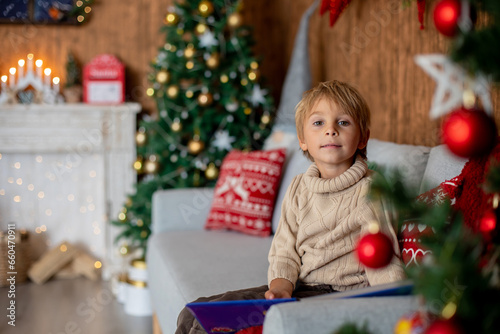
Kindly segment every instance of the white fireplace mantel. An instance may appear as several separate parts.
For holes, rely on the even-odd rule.
[[[141,109],[139,104],[127,103],[115,106],[101,106],[82,104],[38,105],[24,105],[0,106],[0,227],[5,230],[8,223],[15,223],[17,229],[24,228],[46,234],[48,246],[54,246],[63,241],[67,241],[80,245],[105,263],[112,265],[116,246],[112,243],[117,231],[110,227],[109,220],[116,218],[127,197],[132,191],[137,178],[132,166],[136,156],[135,139],[136,115]]]

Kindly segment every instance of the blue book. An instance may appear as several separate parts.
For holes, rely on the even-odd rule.
[[[187,304],[186,307],[190,310],[200,323],[207,333],[235,333],[240,330],[245,328],[263,325],[266,313],[272,305],[289,302],[296,302],[302,300],[325,300],[347,298],[374,297],[381,296],[398,296],[411,294],[413,287],[413,283],[409,280],[397,282],[374,286],[342,292],[337,292],[316,296],[299,299],[295,298],[266,300],[267,299],[206,302],[196,302]]]

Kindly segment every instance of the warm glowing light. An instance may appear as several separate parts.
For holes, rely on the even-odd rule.
[[[38,198],[41,199],[43,199],[45,196],[44,192],[42,191],[41,190],[38,194]]]
[[[1,81],[5,83],[7,82],[7,77],[8,79],[7,75],[3,75],[2,77],[1,75]]]
[[[151,97],[152,96],[154,95],[154,89],[152,88],[148,88],[146,92],[147,95]]]
[[[94,266],[96,269],[100,269],[102,267],[102,263],[100,261],[96,261],[94,264]]]
[[[87,14],[91,12],[91,8],[92,7],[88,6],[87,7],[86,6],[84,10],[86,14],[87,12]]]
[[[43,63],[44,62],[40,59],[37,59],[35,63],[36,67],[42,67]]]
[[[36,162],[40,163],[43,162],[43,157],[39,155],[39,156],[36,157]]]
[[[32,60],[34,57],[35,56],[31,53],[27,55],[28,60]]]
[[[16,181],[16,182],[18,185],[22,185],[23,182],[21,178],[18,178]]]
[[[34,185],[33,184],[29,184],[27,188],[28,188],[29,191],[33,191],[34,189]]]
[[[60,78],[58,77],[54,77],[52,81],[55,85],[59,84],[60,80]]]
[[[9,69],[9,73],[12,75],[14,75],[16,72],[16,68],[12,67]]]
[[[42,225],[40,228],[41,231],[44,232],[47,230],[47,229],[46,225]]]
[[[67,250],[67,246],[64,244],[63,243],[60,247],[60,251],[62,252],[66,252]]]
[[[16,169],[20,169],[21,167],[21,163],[20,162],[16,162],[14,165],[15,170]]]
[[[21,197],[18,195],[17,194],[14,198],[14,202],[18,203],[21,202]]]
[[[46,68],[44,71],[44,73],[47,77],[48,76],[51,74],[51,69],[50,68]]]
[[[21,68],[22,67],[25,65],[25,60],[24,59],[20,59],[18,62],[18,64]]]
[[[79,15],[77,18],[77,21],[81,23],[82,22],[84,21],[84,16],[83,15]]]

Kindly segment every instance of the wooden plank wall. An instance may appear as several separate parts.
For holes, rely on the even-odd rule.
[[[328,26],[328,16],[320,17],[317,11],[313,16],[309,32],[310,42],[311,67],[314,82],[335,79],[347,81],[357,86],[372,107],[372,137],[402,143],[428,145],[432,146],[439,143],[439,120],[429,120],[428,112],[436,84],[413,61],[414,55],[435,52],[445,53],[449,42],[433,29],[431,13],[435,0],[428,0],[424,31],[419,29],[416,2],[409,7],[402,7],[403,0],[353,0],[332,29]],[[17,60],[32,52],[54,70],[53,74],[61,77],[64,82],[66,56],[71,50],[82,64],[88,62],[95,56],[102,53],[115,53],[126,65],[128,99],[141,102],[146,113],[155,113],[155,103],[144,94],[148,84],[149,63],[166,40],[160,32],[164,15],[174,0],[107,0],[95,2],[90,22],[82,26],[0,25],[0,74],[7,74],[8,68],[17,64]],[[245,0],[243,14],[245,22],[254,26],[255,52],[263,57],[261,70],[272,88],[272,95],[279,101],[281,88],[292,52],[294,39],[303,12],[312,4],[314,0]],[[493,95],[496,119],[500,121],[500,90],[495,89]]]

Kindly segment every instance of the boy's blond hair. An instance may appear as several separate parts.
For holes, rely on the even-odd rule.
[[[368,141],[370,120],[370,110],[365,100],[357,90],[349,84],[335,80],[326,82],[322,82],[315,87],[305,92],[301,101],[297,104],[296,109],[295,118],[297,133],[300,140],[304,141],[304,134],[303,129],[305,120],[314,106],[321,98],[325,98],[332,102],[336,103],[338,107],[355,120],[355,122],[359,125],[361,134],[361,141]],[[362,149],[356,152],[366,159],[366,147]],[[312,162],[314,160],[307,150],[303,152]]]

